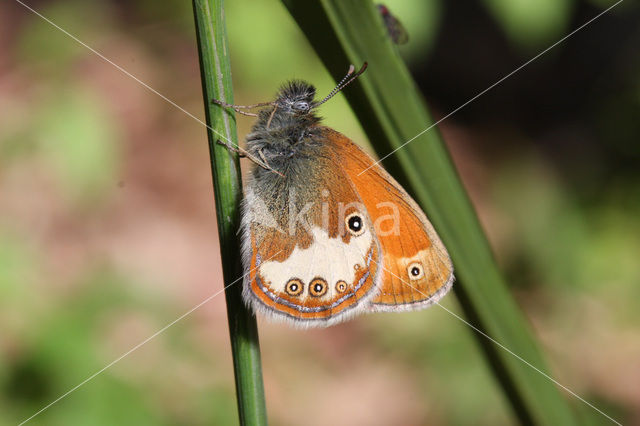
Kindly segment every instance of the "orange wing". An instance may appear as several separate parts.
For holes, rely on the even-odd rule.
[[[453,282],[453,267],[448,254],[433,227],[417,204],[395,180],[366,153],[345,136],[326,127],[326,140],[332,143],[336,155],[334,160],[346,172],[364,203],[371,218],[381,247],[383,262],[381,266],[383,275],[380,292],[371,302],[371,310],[378,311],[412,310],[426,307],[434,303],[447,293]]]
[[[292,227],[290,208],[270,205],[272,200],[257,193],[261,189],[248,180],[243,209],[243,258],[245,269],[244,300],[256,310],[276,320],[283,320],[302,327],[325,326],[346,320],[358,313],[368,310],[368,303],[377,293],[381,277],[380,271],[381,251],[373,229],[373,224],[362,202],[352,187],[343,171],[334,169],[328,159],[313,158],[314,165],[318,171],[313,181],[304,182],[299,195],[301,207],[309,206],[306,216],[310,225],[307,229],[294,220]],[[344,222],[344,218],[359,218],[357,231],[352,231]]]

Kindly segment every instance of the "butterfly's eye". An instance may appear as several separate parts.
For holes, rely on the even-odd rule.
[[[352,213],[345,218],[345,223],[350,233],[354,236],[358,236],[364,233],[364,222],[362,216],[358,213]]]
[[[327,293],[328,288],[328,284],[324,279],[320,278],[314,278],[311,282],[309,286],[309,291],[311,296],[316,297],[320,297]]]
[[[423,278],[424,274],[424,270],[422,265],[418,262],[415,262],[410,264],[407,268],[408,275],[411,280],[417,280]]]
[[[285,291],[288,295],[293,296],[297,296],[301,294],[303,290],[304,286],[304,285],[301,280],[295,278],[288,281],[285,287]]]
[[[310,106],[308,102],[304,101],[297,101],[293,103],[292,108],[297,111],[301,112],[305,112],[309,110],[310,108]]]
[[[340,293],[344,293],[347,289],[347,284],[346,282],[341,280],[336,283],[336,291]]]

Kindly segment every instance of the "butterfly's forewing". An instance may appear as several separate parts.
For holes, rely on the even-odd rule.
[[[323,156],[311,159],[307,167],[314,170],[313,177],[304,179],[292,169],[285,178],[297,183],[288,190],[286,200],[274,200],[265,189],[266,185],[256,185],[248,181],[243,216],[245,280],[243,295],[245,300],[257,310],[274,319],[289,320],[298,326],[327,326],[344,320],[368,308],[368,303],[377,293],[381,277],[379,265],[381,261],[379,245],[373,231],[372,223],[357,194],[347,182],[348,178],[342,170],[331,170]],[[341,217],[361,217],[362,229],[354,233],[340,223]],[[306,218],[308,227],[296,219]]]
[[[371,301],[371,310],[378,311],[409,310],[424,308],[440,299],[451,287],[453,280],[453,267],[447,251],[430,223],[418,205],[394,179],[367,154],[350,140],[339,133],[327,128],[325,132],[327,141],[331,141],[336,160],[346,172],[366,207],[375,229],[382,253],[382,277],[380,293]]]

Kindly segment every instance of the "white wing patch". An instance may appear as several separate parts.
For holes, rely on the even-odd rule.
[[[285,292],[285,285],[292,279],[296,278],[303,282],[304,288],[299,297],[301,302],[311,297],[309,286],[315,278],[321,278],[327,281],[329,288],[324,294],[315,300],[328,300],[335,294],[334,290],[339,281],[347,282],[350,286],[354,283],[357,270],[364,267],[367,261],[366,257],[372,242],[372,236],[367,226],[362,234],[356,237],[351,237],[349,243],[345,244],[340,237],[332,238],[321,228],[312,226],[313,243],[306,249],[295,248],[289,257],[282,262],[274,261],[266,261],[259,266],[259,273],[268,287],[276,292]]]

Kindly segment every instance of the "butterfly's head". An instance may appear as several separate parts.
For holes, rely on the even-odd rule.
[[[279,91],[274,101],[255,105],[264,107],[258,114],[258,118],[246,140],[249,152],[258,158],[265,157],[271,166],[277,168],[278,162],[285,163],[290,163],[292,158],[298,154],[305,157],[313,156],[308,152],[301,154],[301,150],[320,145],[314,138],[314,134],[321,131],[319,124],[321,119],[315,114],[315,110],[322,104],[330,99],[361,74],[366,68],[366,62],[356,74],[355,69],[352,65],[348,73],[332,91],[323,99],[319,101],[314,100],[316,92],[315,87],[305,81],[295,80],[287,82]]]
[[[275,103],[278,109],[282,112],[293,115],[305,115],[311,112],[315,106],[314,99],[316,91],[315,87],[308,83],[298,80],[293,80],[284,85],[279,92]]]

